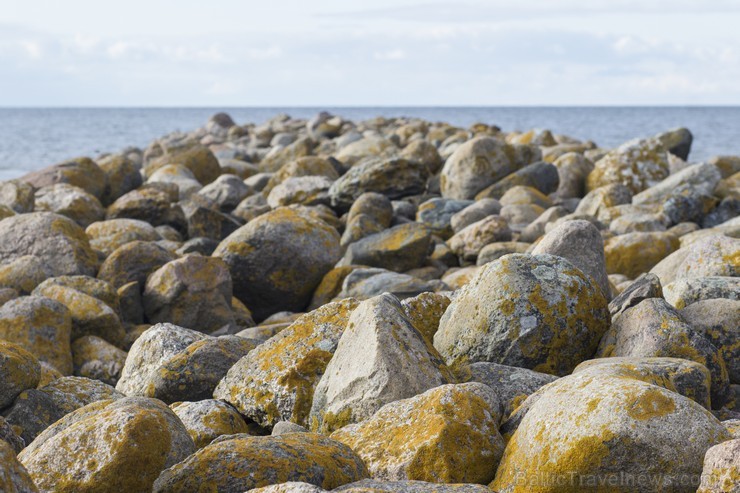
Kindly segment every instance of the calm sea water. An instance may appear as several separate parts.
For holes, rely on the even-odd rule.
[[[157,137],[176,130],[188,131],[203,125],[214,112],[226,111],[239,123],[262,122],[281,112],[296,117],[309,118],[322,109],[355,120],[379,116],[412,116],[464,126],[477,122],[483,122],[498,125],[504,130],[548,129],[584,140],[589,139],[604,147],[613,147],[632,138],[649,136],[668,129],[683,126],[689,128],[695,136],[690,161],[701,161],[711,156],[725,154],[740,155],[740,107],[436,107],[403,108],[399,107],[325,108],[295,108],[33,108],[0,108],[0,179],[10,179],[68,158],[84,155],[94,157],[101,152],[114,152],[131,145],[143,147]]]

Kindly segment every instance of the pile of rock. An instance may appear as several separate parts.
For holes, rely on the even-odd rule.
[[[740,463],[740,157],[717,157],[706,163],[688,164],[691,134],[683,128],[608,149],[546,131],[508,132],[481,123],[467,128],[406,118],[353,122],[324,112],[307,121],[280,115],[260,125],[237,125],[227,114],[214,115],[201,130],[164,136],[149,146],[95,159],[78,158],[0,184],[0,486],[2,492],[248,492],[394,491],[398,492],[737,491]]]

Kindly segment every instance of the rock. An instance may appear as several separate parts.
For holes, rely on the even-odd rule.
[[[185,226],[185,220],[183,212],[179,205],[171,203],[178,199],[176,194],[174,198],[160,187],[154,187],[159,183],[154,183],[127,193],[120,197],[107,208],[106,219],[135,219],[147,222],[154,226],[165,225],[170,225],[179,230],[183,230]]]
[[[570,215],[569,211],[565,207],[559,206],[555,206],[546,210],[528,225],[521,230],[519,237],[520,241],[525,242],[534,242],[547,232],[548,226],[557,227],[554,225],[559,224],[558,220]]]
[[[101,252],[107,257],[118,248],[128,243],[135,241],[143,241],[152,242],[160,240],[161,236],[152,225],[144,221],[133,219],[113,219],[94,223],[87,227],[85,231],[90,240],[90,245],[93,249]]]
[[[221,436],[248,433],[248,426],[238,412],[228,404],[218,400],[208,399],[195,402],[182,402],[174,403],[170,407],[184,425],[193,441],[196,449],[200,449],[208,445],[213,440]]]
[[[590,160],[579,153],[573,152],[569,152],[557,158],[553,163],[557,169],[558,175],[558,187],[555,193],[557,197],[561,199],[572,198],[580,198],[584,196],[585,192],[585,183],[588,176],[594,168],[594,164]]]
[[[40,361],[47,362],[62,373],[67,375],[71,374],[73,369],[70,342],[72,323],[70,312],[63,304],[49,298],[33,296],[19,298],[9,301],[0,307],[0,338],[18,345],[36,357]]]
[[[591,191],[601,186],[618,183],[628,187],[632,193],[636,194],[659,183],[669,175],[668,156],[660,140],[653,139],[636,139],[623,144],[596,162],[594,169],[589,175],[586,182],[587,190]]]
[[[104,159],[98,161],[99,168],[106,174],[106,185],[100,200],[103,205],[107,206],[125,194],[140,187],[142,183],[142,177],[138,166],[131,160],[125,156],[121,155],[112,155]]]
[[[461,361],[477,362],[486,361],[525,368],[556,375],[567,375],[580,362],[592,357],[602,336],[610,326],[606,299],[595,284],[584,274],[565,259],[550,255],[537,255],[511,254],[483,266],[473,279],[454,299],[440,321],[440,327],[434,338],[434,346],[449,364]]]
[[[719,408],[726,401],[729,390],[729,382],[726,367],[721,355],[708,339],[685,322],[677,311],[661,298],[649,298],[626,310],[613,320],[611,327],[601,340],[597,357],[623,356],[628,357],[660,357],[683,358],[702,364],[709,369],[712,379],[712,408]]]
[[[389,294],[384,294],[363,302],[354,310],[340,339],[337,348],[315,390],[309,422],[311,429],[330,432],[349,424],[368,418],[384,405],[397,400],[414,396],[426,390],[452,381],[452,376],[435,350],[413,326],[405,315],[398,299]],[[357,358],[356,354],[365,354],[361,360]]]
[[[529,224],[537,219],[544,211],[543,207],[533,204],[517,204],[515,205],[507,205],[502,207],[500,215],[506,220],[512,230],[518,232],[523,231]]]
[[[20,452],[25,446],[25,441],[16,434],[9,423],[0,415],[0,442],[4,442],[11,447],[16,454]],[[1,481],[0,486],[2,486]]]
[[[102,197],[106,186],[106,176],[99,166],[90,159],[86,157],[81,157],[23,175],[19,180],[27,183],[38,189],[44,187],[62,183],[79,187],[98,198]]]
[[[730,381],[736,384],[740,384],[740,346],[738,342],[738,328],[740,328],[740,301],[719,298],[699,301],[688,306],[681,310],[680,314],[693,329],[702,334],[717,348],[726,364]]]
[[[12,210],[19,214],[33,212],[35,197],[34,198],[35,191],[33,187],[27,183],[17,180],[11,180],[0,183],[0,204],[8,207]]]
[[[369,479],[349,484],[332,491],[339,491],[347,493],[364,493],[368,491],[379,492],[408,493],[490,493],[490,489],[482,485],[466,484],[448,484],[432,483],[421,481],[383,481]]]
[[[605,185],[590,191],[579,203],[574,214],[582,214],[589,215],[596,218],[602,218],[607,211],[613,207],[621,205],[630,204],[633,196],[632,192],[629,188],[621,183],[614,183]]]
[[[70,219],[50,212],[35,212],[6,218],[0,221],[0,262],[8,262],[27,255],[36,255],[48,268],[54,276],[74,274],[94,275],[97,267],[97,257],[91,248],[83,229]]]
[[[427,166],[421,163],[400,158],[381,159],[369,160],[352,167],[348,172],[334,182],[329,189],[332,207],[342,210],[348,210],[354,201],[364,193],[369,192],[375,192],[384,195],[390,199],[395,199],[424,192],[429,173]]]
[[[300,482],[290,481],[284,483],[276,484],[250,490],[250,493],[258,492],[259,493],[323,493],[327,491],[317,486],[308,483]],[[350,483],[354,485],[359,483]]]
[[[71,336],[72,340],[88,335],[94,335],[102,338],[114,345],[120,347],[124,345],[125,331],[116,311],[102,301],[74,288],[45,282],[38,286],[32,294],[36,296],[41,296],[55,300],[67,307],[72,318],[72,331]]]
[[[732,277],[713,276],[709,277],[693,278],[676,281],[664,286],[664,292],[666,301],[678,309],[683,309],[688,306],[699,301],[718,298],[734,300],[740,300],[740,278]]]
[[[114,387],[119,378],[126,359],[127,353],[101,338],[88,335],[76,339],[72,344],[72,350],[74,370],[75,375],[101,381]]]
[[[377,268],[355,268],[343,279],[341,289],[334,299],[354,298],[362,301],[387,292],[401,299],[413,297],[425,292],[431,292],[446,289],[446,286],[438,281],[424,281],[413,276]]]
[[[467,207],[456,213],[450,219],[450,225],[456,234],[466,227],[489,216],[499,214],[501,209],[501,204],[495,199],[486,198],[486,199],[477,200]]]
[[[184,461],[162,472],[154,485],[153,493],[169,493],[199,491],[218,491],[224,493],[239,493],[266,485],[297,481],[305,482],[330,489],[368,477],[367,469],[360,458],[347,446],[320,435],[309,433],[293,433],[272,437],[256,437],[241,435],[226,438],[222,441],[217,440],[193,454]]]
[[[710,413],[692,400],[657,386],[631,379],[574,375],[562,384],[544,393],[528,412],[508,443],[495,478],[490,487],[501,492],[538,492],[568,490],[595,490],[601,485],[630,481],[626,487],[615,487],[615,491],[638,491],[631,485],[640,484],[639,491],[693,491],[697,484],[686,484],[687,478],[698,478],[704,451],[728,438],[726,430]],[[537,478],[548,478],[545,484]]]
[[[642,381],[668,389],[691,399],[707,409],[711,409],[710,395],[711,375],[708,369],[702,364],[681,358],[661,357],[609,357],[590,360],[583,362],[572,373],[597,377],[604,376],[611,376],[621,378],[630,378]]]
[[[431,251],[432,244],[430,232],[427,227],[417,223],[408,223],[399,225],[379,233],[368,236],[350,245],[339,265],[345,266],[350,265],[363,265],[371,267],[377,267],[399,272],[410,270],[422,266]]]
[[[332,438],[348,445],[362,458],[373,478],[385,480],[419,480],[438,483],[487,483],[492,480],[504,448],[504,442],[498,431],[501,404],[491,387],[475,382],[437,387],[411,398],[392,402],[382,407],[370,418],[360,423],[347,426],[333,433]]]
[[[687,251],[680,265],[675,269],[675,280],[705,277],[719,276],[740,277],[740,239],[719,234],[706,237],[682,248]]]
[[[740,439],[734,439],[713,446],[707,450],[704,461],[698,493],[733,492],[740,491],[740,484],[737,479],[740,478]]]
[[[355,166],[360,161],[369,157],[384,157],[395,153],[397,149],[394,143],[390,140],[377,136],[368,136],[352,142],[341,148],[339,152],[335,155],[336,159],[345,165],[351,167]]]
[[[18,456],[20,460],[28,470],[33,479],[43,491],[67,491],[86,492],[99,491],[101,487],[123,491],[148,491],[161,470],[182,460],[194,451],[193,443],[185,428],[173,412],[158,400],[144,398],[126,398],[115,401],[106,400],[88,405],[68,415],[45,431]]]
[[[195,176],[187,167],[180,165],[171,164],[160,167],[149,176],[146,184],[158,184],[162,183],[175,185],[178,191],[178,198],[185,199],[201,190],[203,186],[195,177]]]
[[[299,318],[287,328],[257,347],[231,367],[214,392],[214,397],[229,402],[243,415],[263,426],[272,426],[281,420],[291,421],[306,427],[315,389],[335,351],[352,312],[358,304],[355,300],[349,299],[325,305]]]
[[[447,244],[454,254],[465,260],[474,260],[485,246],[491,243],[511,240],[512,234],[507,222],[503,217],[496,215],[491,215],[462,229],[448,240]]]
[[[0,439],[0,491],[11,493],[38,493],[38,489],[25,467],[19,462],[13,449],[10,445]]]
[[[176,256],[164,248],[152,242],[133,241],[118,248],[108,256],[101,266],[98,275],[99,279],[106,281],[116,288],[120,288],[126,284],[135,281],[143,288],[149,275],[170,261],[175,260]]]
[[[232,335],[217,337],[193,342],[183,350],[161,361],[159,365],[148,377],[148,383],[144,391],[145,395],[157,398],[167,403],[171,403],[179,401],[195,401],[210,398],[219,382],[233,365],[255,348],[256,343],[252,340]]]
[[[524,253],[528,252],[532,245],[528,243],[510,241],[508,242],[500,242],[490,243],[481,249],[478,255],[476,262],[477,266],[481,266],[501,258],[502,256],[514,253]]]
[[[286,164],[299,158],[309,156],[312,152],[315,146],[315,142],[311,139],[307,137],[302,137],[286,145],[278,145],[273,147],[262,160],[259,164],[259,169],[268,172],[276,172]]]
[[[663,145],[668,152],[684,160],[687,161],[693,139],[692,133],[686,128],[678,128],[658,134],[656,137]]]
[[[553,206],[553,202],[549,197],[538,190],[528,186],[516,185],[507,190],[500,199],[500,203],[505,206],[531,204],[544,208],[549,208]]]
[[[198,194],[213,200],[223,210],[230,210],[236,207],[247,195],[249,190],[240,177],[232,174],[225,174],[220,176],[214,181],[201,189]]]
[[[475,199],[490,198],[501,199],[506,192],[513,187],[518,186],[522,186],[531,187],[547,195],[556,191],[559,183],[559,178],[557,168],[551,164],[540,161],[528,165],[512,173],[488,186],[476,194]]]
[[[220,175],[221,171],[217,158],[213,154],[208,148],[201,146],[195,146],[193,147],[174,151],[152,161],[145,166],[144,170],[147,177],[151,177],[155,171],[167,165],[179,165],[191,171],[197,181],[204,185],[211,183]]]
[[[0,409],[4,409],[10,405],[20,393],[27,389],[35,388],[39,382],[41,374],[41,366],[34,356],[20,346],[0,339]]]
[[[276,436],[291,433],[306,433],[309,431],[302,426],[289,421],[279,421],[273,426],[271,434],[272,436]]]
[[[299,311],[306,307],[314,290],[340,257],[339,236],[335,230],[326,224],[300,213],[293,209],[281,208],[260,216],[224,239],[214,252],[213,256],[222,258],[229,267],[233,282],[235,296],[249,307],[256,319],[261,320],[273,313],[284,310]]]
[[[32,443],[38,435],[68,414],[90,403],[108,399],[118,399],[124,396],[110,386],[101,382],[81,377],[60,377],[37,389],[29,389],[21,393],[12,406],[4,411],[8,422],[27,445]]]
[[[205,334],[171,324],[163,323],[152,326],[139,336],[130,349],[116,389],[126,395],[130,396],[147,394],[159,368],[172,357],[184,351],[193,343],[208,338]]]
[[[438,173],[444,165],[444,161],[440,155],[436,147],[427,140],[416,140],[409,143],[400,152],[400,157],[413,161],[416,161],[424,164],[428,167],[430,174],[434,175]]]
[[[650,232],[646,233],[638,232],[613,237],[605,241],[604,246],[607,274],[622,274],[633,279],[650,270],[663,259],[679,248],[679,241],[673,234],[665,232]]]
[[[146,317],[151,323],[167,322],[192,328],[209,334],[225,325],[233,324],[235,320],[231,307],[232,284],[228,266],[219,258],[204,257],[199,255],[190,255],[167,263],[154,272],[148,277],[143,295],[143,306]]]
[[[271,190],[267,198],[268,205],[273,208],[295,204],[310,206],[322,204],[329,205],[331,201],[328,193],[333,181],[327,177],[321,176],[304,176],[300,177],[292,177],[286,179]]]
[[[451,219],[454,215],[470,206],[474,202],[439,198],[433,198],[419,205],[416,216],[416,221],[426,226],[434,234],[444,239],[449,238],[454,233],[451,224]]]
[[[305,156],[297,159],[286,164],[274,173],[270,178],[264,189],[265,193],[268,193],[279,184],[291,177],[314,176],[323,176],[333,181],[339,178],[339,174],[337,170],[330,160],[314,156]]]
[[[105,215],[105,211],[97,198],[78,187],[66,184],[58,184],[42,188],[35,192],[35,211],[42,211],[51,212],[68,217],[84,228],[94,222],[102,220]]]
[[[440,184],[443,197],[461,200],[467,200],[472,199],[483,189],[517,170],[527,163],[521,162],[516,159],[514,147],[510,145],[489,137],[478,137],[470,140],[461,145],[457,149],[446,161],[440,176]]]
[[[464,372],[467,380],[484,384],[495,390],[497,397],[501,400],[503,416],[509,416],[520,403],[540,388],[558,379],[554,376],[526,369],[486,362],[477,362],[470,365]]]
[[[15,259],[1,266],[0,267],[0,286],[11,288],[21,294],[29,294],[41,283],[48,278],[52,276],[52,272],[39,257],[32,255],[27,255]]]
[[[640,274],[640,276],[629,284],[627,288],[623,290],[609,302],[609,310],[612,317],[613,318],[646,299],[653,298],[662,298],[663,294],[660,279],[654,274],[650,273]]]
[[[661,203],[673,194],[676,189],[680,189],[684,187],[689,187],[695,194],[708,196],[712,194],[717,185],[721,179],[721,174],[718,168],[712,164],[704,163],[690,166],[679,172],[671,175],[660,182],[635,195],[633,199],[633,204],[640,204]]]
[[[405,314],[411,323],[426,339],[430,344],[433,340],[434,335],[438,329],[440,320],[450,303],[450,298],[442,294],[426,292],[418,295],[414,297],[405,299],[401,303]]]
[[[335,117],[328,112],[322,111],[312,118],[306,123],[306,128],[313,139],[327,138],[333,138],[339,135],[342,121],[339,117]]]

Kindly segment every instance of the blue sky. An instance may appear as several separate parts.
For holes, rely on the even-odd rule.
[[[257,1],[215,0],[96,2],[85,0],[0,0],[0,106],[270,106],[477,105],[591,105],[740,104],[740,0],[532,0],[516,2],[509,0],[414,1],[398,0],[311,1],[285,0]]]

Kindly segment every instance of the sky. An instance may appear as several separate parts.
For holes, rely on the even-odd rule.
[[[118,2],[80,0],[0,0],[0,106],[464,106],[539,105],[740,105],[740,0],[476,0],[444,1],[382,0],[199,0],[130,0]]]

